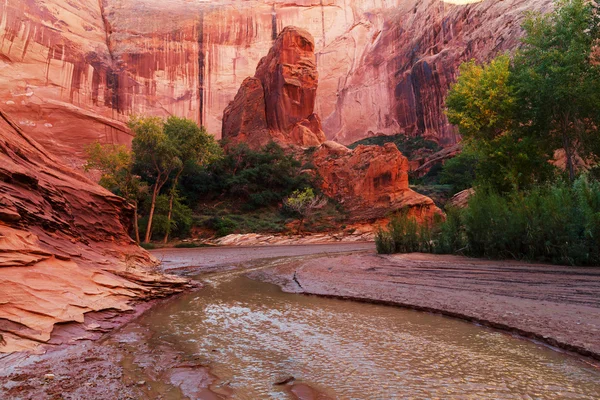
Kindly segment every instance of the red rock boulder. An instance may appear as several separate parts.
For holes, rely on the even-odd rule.
[[[327,141],[318,148],[314,155],[313,162],[322,180],[321,187],[326,195],[340,202],[352,216],[354,220],[374,220],[384,218],[392,212],[398,210],[406,210],[420,221],[430,219],[436,214],[443,214],[430,198],[417,193],[409,188],[408,179],[409,163],[407,158],[403,156],[394,144],[389,143],[384,146],[359,146],[353,150],[335,142]]]

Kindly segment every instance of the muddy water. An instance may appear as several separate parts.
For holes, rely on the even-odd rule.
[[[441,398],[538,399],[600,399],[600,370],[580,360],[533,343],[457,320],[403,309],[283,293],[278,287],[231,274],[222,274],[202,279],[209,284],[203,290],[184,296],[164,307],[148,314],[139,322],[151,330],[160,341],[201,359],[221,379],[211,388],[217,392],[227,390],[237,399],[287,399],[291,396],[285,386],[273,385],[290,375],[332,398],[349,399]]]

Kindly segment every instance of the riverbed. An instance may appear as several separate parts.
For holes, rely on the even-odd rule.
[[[192,277],[203,284],[203,288],[166,300],[119,330],[107,333],[101,341],[75,341],[73,345],[55,347],[40,355],[15,354],[0,360],[0,398],[186,399],[297,399],[489,398],[586,399],[600,398],[600,370],[596,361],[511,334],[505,330],[491,329],[455,318],[400,307],[343,300],[305,294],[348,297],[364,300],[385,300],[388,304],[421,305],[440,311],[460,308],[464,316],[476,315],[482,303],[490,321],[495,316],[515,326],[520,321],[535,328],[535,321],[552,326],[551,334],[564,339],[565,331],[586,332],[600,324],[598,269],[574,270],[563,267],[522,265],[420,255],[405,258],[375,256],[371,244],[162,250],[154,254],[163,260],[163,268]],[[579,344],[593,350],[597,337],[590,332]],[[472,295],[480,294],[499,307],[494,310]],[[538,286],[525,282],[519,272],[526,272]]]
[[[454,319],[432,314],[386,306],[284,293],[278,286],[256,281],[232,273],[218,274],[201,278],[207,285],[202,291],[182,296],[176,301],[145,315],[137,322],[153,333],[153,337],[191,356],[198,356],[219,379],[213,386],[216,390],[224,385],[231,390],[235,399],[288,399],[295,384],[303,383],[329,398],[350,399],[442,398],[521,399],[526,398],[563,399],[595,399],[600,397],[600,371],[576,358],[567,356],[535,343]]]

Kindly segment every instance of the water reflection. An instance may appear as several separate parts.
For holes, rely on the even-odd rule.
[[[272,384],[290,375],[335,398],[348,399],[442,398],[537,399],[600,399],[600,371],[576,359],[511,336],[477,327],[471,324],[438,316],[395,308],[282,293],[278,287],[241,277],[226,276],[215,280],[203,290],[186,296],[145,316],[141,323],[148,326],[159,339],[185,350],[187,354],[201,357],[222,380],[221,384],[233,388],[236,399],[286,399],[290,397],[282,387]]]

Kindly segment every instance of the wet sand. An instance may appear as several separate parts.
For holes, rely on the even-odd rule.
[[[368,251],[360,254],[331,256],[298,261],[267,270],[252,272],[250,277],[278,284],[286,291],[324,296],[331,296],[363,301],[377,302],[444,314],[515,333],[563,349],[600,360],[600,267],[580,268],[562,266],[527,264],[517,262],[480,260],[454,256],[418,254],[380,256]]]
[[[252,261],[285,257],[291,257],[306,256],[318,254],[332,254],[348,252],[366,251],[375,252],[375,245],[371,242],[358,242],[354,243],[317,244],[307,245],[284,245],[262,246],[210,247],[196,248],[170,248],[158,249],[150,252],[162,262],[161,269],[171,273],[188,270],[193,274],[218,270]]]

